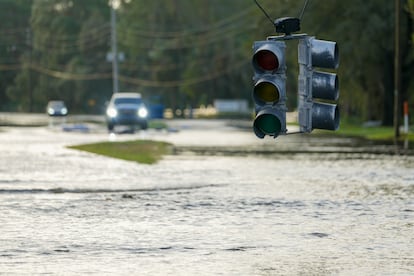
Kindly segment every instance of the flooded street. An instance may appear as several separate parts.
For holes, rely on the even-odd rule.
[[[225,127],[212,131],[191,127],[175,132],[147,132],[123,135],[110,135],[103,131],[87,133],[69,132],[43,127],[27,128],[0,128],[0,275],[301,275],[414,275],[414,156],[365,153],[352,154],[352,146],[344,145],[341,154],[329,149],[325,142],[293,136],[262,140],[256,139],[253,133],[239,131]],[[174,143],[182,154],[167,156],[156,165],[146,165],[109,158],[70,149],[64,146],[108,140],[122,141],[127,139],[155,139]],[[232,145],[236,151],[248,148],[247,154],[228,155],[219,153],[200,155],[190,151],[190,147],[220,147],[230,150],[227,145]],[[273,154],[263,154],[273,148]],[[278,146],[283,153],[278,155]]]

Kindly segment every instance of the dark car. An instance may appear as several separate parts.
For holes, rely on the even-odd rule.
[[[46,111],[49,116],[65,116],[68,114],[68,110],[64,102],[65,101],[56,100],[52,100],[54,101],[49,101],[46,108]]]
[[[130,92],[124,93],[119,92],[113,94],[109,103],[106,110],[106,119],[108,130],[111,131],[113,130],[115,126],[120,125],[131,126],[134,130],[137,125],[142,129],[148,129],[148,110],[143,101],[140,93],[134,93]]]

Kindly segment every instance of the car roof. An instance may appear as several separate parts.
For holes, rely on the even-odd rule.
[[[60,100],[52,100],[48,102],[49,106],[51,104],[64,104],[64,101]]]
[[[141,94],[140,93],[132,92],[117,92],[112,95],[112,98],[141,98]]]

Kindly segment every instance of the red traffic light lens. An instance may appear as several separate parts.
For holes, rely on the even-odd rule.
[[[272,51],[267,50],[263,50],[256,53],[255,58],[256,63],[262,70],[269,71],[274,71],[278,69],[279,67],[279,61],[277,57]]]

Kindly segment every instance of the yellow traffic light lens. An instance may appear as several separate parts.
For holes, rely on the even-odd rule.
[[[279,91],[275,85],[269,82],[263,81],[265,82],[261,82],[255,87],[254,91],[256,99],[262,102],[267,103],[278,103],[280,99],[280,93]]]
[[[262,70],[269,71],[274,71],[278,69],[279,67],[279,61],[276,55],[272,52],[268,50],[263,50],[256,53],[255,58],[256,63]]]
[[[255,123],[254,123],[256,128],[260,130],[263,134],[273,136],[277,136],[280,134],[281,130],[281,121],[275,116],[271,114],[264,114],[256,118]]]

